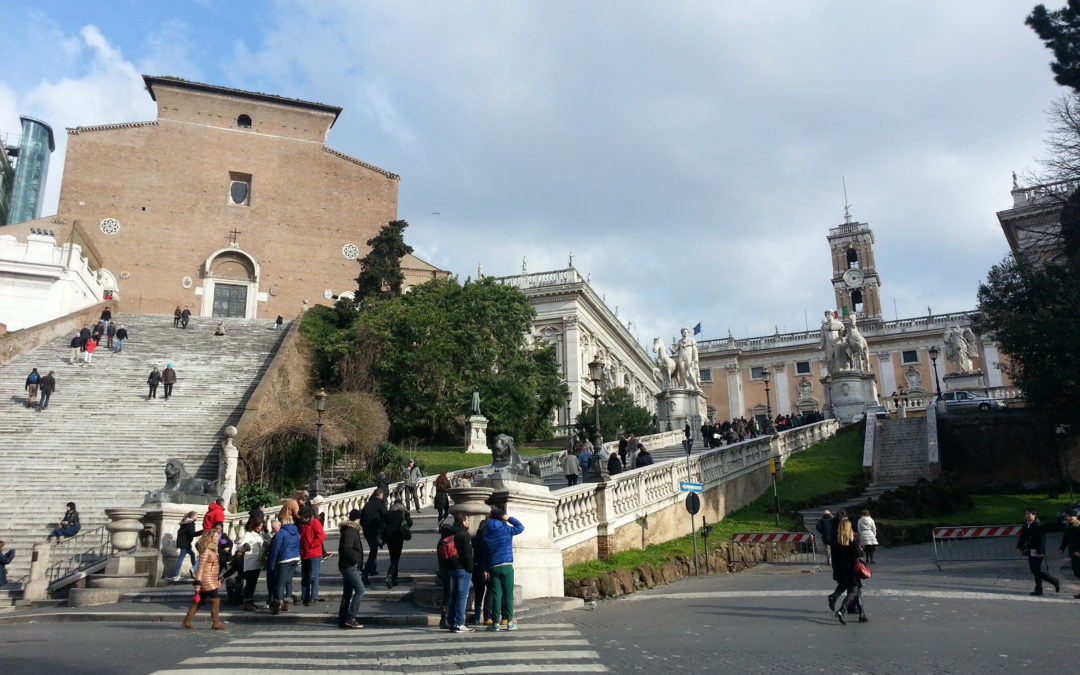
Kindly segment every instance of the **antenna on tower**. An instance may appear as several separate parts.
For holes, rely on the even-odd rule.
[[[851,205],[849,202],[846,187],[846,177],[842,176],[842,180],[844,199],[844,220],[845,224],[851,223],[853,222],[850,210]]]

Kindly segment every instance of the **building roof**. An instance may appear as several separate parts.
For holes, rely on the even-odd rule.
[[[407,254],[402,257],[400,264],[403,269],[418,271],[436,272],[448,274],[447,272],[419,258],[412,254]]]
[[[154,85],[158,84],[252,100],[279,104],[333,114],[334,118],[330,126],[335,122],[342,111],[341,107],[289,98],[268,94],[247,91],[195,82],[169,76],[157,76],[143,75],[147,90],[155,101]]]

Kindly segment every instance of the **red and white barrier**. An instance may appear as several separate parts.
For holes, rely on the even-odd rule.
[[[933,539],[950,539],[1018,536],[1023,526],[1019,525],[999,525],[995,526],[942,527],[933,528]]]
[[[805,532],[773,532],[771,533],[735,533],[731,535],[731,541],[735,543],[813,543],[814,537],[811,533]]]

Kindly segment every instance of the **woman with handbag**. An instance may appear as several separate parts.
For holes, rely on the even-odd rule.
[[[393,588],[398,582],[398,570],[404,542],[411,539],[411,529],[413,521],[405,506],[400,498],[395,498],[385,517],[382,537],[387,547],[390,559],[389,566],[385,581],[387,588]]]
[[[840,510],[837,515],[838,523],[834,542],[831,549],[832,557],[833,578],[837,583],[836,589],[828,597],[829,609],[842,624],[846,624],[845,613],[850,610],[857,610],[860,622],[868,622],[861,602],[862,580],[864,573],[868,579],[869,572],[859,559],[860,551],[859,542],[846,511]],[[840,609],[836,609],[835,604],[842,591],[846,594]],[[865,572],[857,570],[860,565]]]
[[[188,629],[194,628],[191,622],[203,601],[209,601],[211,609],[212,629],[217,630],[226,630],[226,626],[220,621],[220,599],[219,592],[220,582],[219,578],[220,564],[218,549],[219,537],[221,531],[216,524],[213,528],[204,531],[196,546],[200,553],[199,558],[199,566],[194,586],[195,591],[192,605],[188,610],[181,627]]]
[[[266,564],[270,546],[270,536],[265,531],[265,519],[257,515],[251,515],[245,525],[245,533],[238,542],[239,550],[243,557],[243,578],[244,582],[243,599],[243,610],[248,611],[255,611],[254,595],[258,581]]]

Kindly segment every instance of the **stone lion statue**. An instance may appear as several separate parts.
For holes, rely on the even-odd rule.
[[[183,461],[176,458],[168,459],[165,469],[166,483],[160,490],[149,492],[146,497],[146,502],[157,501],[175,503],[200,503],[217,496],[217,481],[192,477],[187,470]]]
[[[493,459],[492,466],[496,468],[506,467],[515,472],[522,472],[524,468],[524,464],[515,446],[513,437],[506,434],[500,434],[496,437],[492,453]]]

